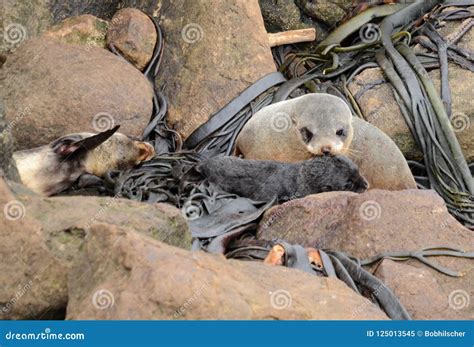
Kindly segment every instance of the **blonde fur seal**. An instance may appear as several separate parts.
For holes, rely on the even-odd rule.
[[[68,188],[84,173],[101,177],[107,172],[116,169],[128,169],[152,158],[154,154],[154,148],[150,144],[134,140],[123,134],[116,132],[118,126],[113,129],[98,134],[88,133],[77,133],[64,136],[45,146],[14,152],[13,156],[23,184],[39,194],[48,196],[57,194]]]
[[[270,105],[257,112],[247,123],[243,128],[236,141],[236,155],[241,155],[247,159],[272,160],[287,162],[296,162],[306,160],[315,156],[345,154],[350,146],[353,137],[352,116],[350,109],[343,100],[330,94],[314,93]]]

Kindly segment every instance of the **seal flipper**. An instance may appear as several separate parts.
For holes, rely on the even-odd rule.
[[[119,129],[120,125],[118,125],[113,128],[95,135],[88,137],[84,139],[78,139],[74,135],[61,138],[54,142],[53,142],[51,146],[54,152],[59,156],[65,159],[72,160],[96,148],[107,140]]]

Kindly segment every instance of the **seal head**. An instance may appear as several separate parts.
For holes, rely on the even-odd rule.
[[[45,146],[14,152],[13,156],[23,184],[38,193],[49,196],[57,194],[71,186],[81,175],[86,174],[102,177],[110,170],[119,169],[123,170],[131,168],[144,161],[152,158],[154,154],[154,148],[150,144],[132,139],[125,135],[117,132],[118,126],[113,129],[108,130],[98,134],[88,133],[77,133],[64,136]]]
[[[305,95],[289,100],[284,101],[264,107],[253,116],[246,124],[239,135],[236,142],[236,154],[241,155],[247,159],[272,160],[287,162],[296,162],[309,159],[315,156],[345,154],[350,146],[353,137],[352,116],[350,109],[343,100],[330,94],[315,93]]]

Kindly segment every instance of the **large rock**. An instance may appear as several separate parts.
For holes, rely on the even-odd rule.
[[[361,119],[357,118],[353,118],[354,137],[350,147],[349,157],[358,165],[361,173],[368,181],[371,189],[399,190],[408,189],[416,189],[416,183],[408,165],[403,155],[397,146],[386,134],[376,127]]]
[[[63,44],[44,37],[30,40],[9,56],[0,73],[1,88],[0,95],[5,101],[7,120],[11,121],[17,119],[24,109],[28,109],[12,130],[17,141],[18,149],[24,149],[46,144],[67,133],[90,131],[95,132],[104,130],[114,124],[121,124],[120,131],[128,135],[139,136],[149,121],[152,110],[153,89],[147,79],[132,66],[104,49]]]
[[[449,214],[442,199],[434,191],[406,190],[393,192],[378,190],[371,190],[362,194],[347,192],[334,192],[312,195],[302,199],[294,200],[272,208],[266,212],[258,227],[258,237],[265,239],[283,239],[289,242],[325,249],[330,249],[342,251],[361,259],[366,259],[381,253],[403,251],[415,251],[429,247],[448,247],[473,252],[474,236],[471,231],[464,227]],[[462,291],[473,297],[474,270],[472,260],[440,256],[430,259],[444,266],[465,273],[463,277],[455,278],[439,273],[415,260],[407,260],[408,265],[428,271],[431,277],[435,278],[445,299]],[[474,310],[472,306],[457,310],[455,314],[446,311],[454,309],[445,305],[442,313],[433,308],[429,314],[419,308],[412,306],[413,311],[425,317],[472,319]],[[435,290],[429,296],[434,303],[439,299],[439,292]],[[405,286],[398,293],[411,290]],[[426,281],[420,281],[419,285],[421,289]],[[426,295],[427,291],[420,291],[418,295]]]
[[[43,34],[44,37],[52,38],[64,43],[75,44],[105,48],[106,46],[106,35],[108,24],[107,22],[92,15],[85,14],[75,17],[68,18],[56,25],[52,27]]]
[[[256,81],[270,73],[276,71],[262,17],[257,0],[239,1],[235,0],[223,1],[215,0],[209,1],[163,0],[161,23],[167,44],[163,57],[162,66],[167,67],[160,70],[157,82],[159,86],[166,85],[166,93],[169,100],[168,122],[185,138],[209,119],[210,115],[219,110]]]
[[[84,241],[93,225],[99,223],[107,223],[129,227],[133,232],[183,248],[190,248],[191,236],[186,222],[180,211],[172,206],[164,204],[147,204],[116,198],[76,197],[66,197],[44,198],[35,194],[18,184],[11,183],[10,189],[0,177],[0,240],[4,246],[0,251],[0,318],[11,319],[43,319],[64,318],[68,295],[67,275],[75,259],[83,248]],[[103,259],[107,259],[109,251],[104,249]]]
[[[0,241],[2,245],[0,249],[0,319],[52,319],[63,318],[67,300],[67,268],[48,251],[44,243],[40,224],[31,217],[27,208],[12,194],[2,178],[0,178]]]
[[[32,196],[26,191],[14,187],[17,197],[26,207],[30,216],[38,220],[42,225],[45,238],[51,240],[59,237],[67,240],[71,230],[76,231],[84,235],[93,224],[102,223],[126,227],[171,245],[187,249],[191,248],[191,234],[185,218],[179,209],[171,205],[162,203],[156,204],[143,203],[117,197],[110,197],[78,196],[45,198],[38,196]]]
[[[143,70],[147,65],[151,59],[153,54],[155,45],[157,42],[157,34],[153,21],[145,14],[137,9],[127,8],[119,11],[115,14],[110,23],[107,33],[107,45],[112,45],[129,61],[135,65],[138,69]]]
[[[355,319],[386,319],[386,315],[366,299],[358,295],[337,279],[317,277],[300,271],[281,267],[273,267],[257,262],[229,261],[220,255],[213,255],[202,252],[190,252],[171,247],[124,229],[102,225],[95,225],[88,236],[82,253],[69,276],[69,301],[67,309],[67,319]]]
[[[396,262],[389,259],[384,259],[374,274],[381,279],[387,287],[391,289],[405,307],[410,313],[412,318],[418,320],[449,319],[462,319],[464,315],[462,310],[467,311],[468,307],[460,307],[457,309],[453,307],[454,303],[453,299],[449,300],[449,294],[445,293],[437,278],[428,269],[405,264],[400,262]]]

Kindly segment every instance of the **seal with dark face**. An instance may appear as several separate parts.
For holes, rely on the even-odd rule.
[[[343,154],[347,152],[353,138],[352,117],[350,109],[343,100],[330,94],[315,93],[302,96],[267,106],[258,111],[244,126],[236,141],[236,154],[248,159],[267,160],[273,160],[287,162],[296,162],[309,159],[315,156]]]
[[[249,160],[225,156],[218,156],[204,161],[198,164],[195,169],[212,183],[218,186],[224,191],[259,201],[269,201],[276,197],[278,201],[285,201],[295,198],[299,198],[312,194],[331,191],[341,191],[364,192],[368,187],[367,181],[359,173],[357,166],[345,156],[322,156],[298,163],[287,163],[259,160]]]
[[[154,154],[154,147],[147,143],[133,140],[125,135],[117,132],[119,125],[112,129],[98,134],[88,133],[77,133],[64,136],[54,141],[48,145],[32,149],[14,152],[13,156],[23,184],[38,193],[49,196],[59,193],[68,188],[84,173],[101,177],[107,172],[116,169],[129,169],[144,161],[152,158]]]

